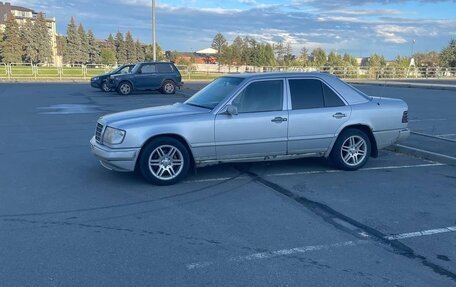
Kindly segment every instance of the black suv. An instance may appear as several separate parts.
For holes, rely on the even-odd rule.
[[[109,87],[114,90],[123,95],[127,95],[134,91],[143,90],[158,90],[162,93],[167,94],[174,94],[176,90],[176,87],[181,87],[183,84],[180,72],[178,70],[172,62],[142,62],[144,63],[139,63],[132,69],[131,73],[125,74],[119,74],[110,76],[109,81]]]
[[[90,83],[92,87],[101,89],[102,91],[107,92],[111,91],[111,89],[108,84],[109,78],[111,75],[120,74],[125,74],[131,72],[131,71],[135,65],[136,64],[126,64],[128,65],[123,65],[107,73],[93,77],[91,78]]]

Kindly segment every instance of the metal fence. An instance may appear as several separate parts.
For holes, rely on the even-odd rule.
[[[333,74],[341,78],[352,79],[395,79],[418,78],[422,79],[429,78],[456,78],[456,67],[419,67],[401,68],[390,66],[378,68],[374,67],[348,67],[326,66],[321,67],[283,66],[266,66],[262,67],[248,66],[229,66],[207,65],[177,65],[185,81],[186,80],[208,80],[213,79],[225,74],[236,73],[267,72],[320,72]],[[27,79],[65,80],[86,80],[96,75],[108,72],[116,67],[98,64],[88,65],[78,65],[57,67],[45,65],[34,65],[25,63],[9,64],[0,63],[0,79],[15,80]]]

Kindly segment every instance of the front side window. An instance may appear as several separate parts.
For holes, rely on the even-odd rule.
[[[267,81],[263,81],[255,82],[250,84],[233,100],[232,104],[237,107],[239,113],[261,112],[274,111],[279,111],[283,109],[283,80],[269,80]]]
[[[146,74],[154,73],[156,72],[156,68],[155,64],[146,64],[141,67],[141,73]]]

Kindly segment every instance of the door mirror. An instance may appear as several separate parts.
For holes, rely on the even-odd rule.
[[[140,68],[137,72],[137,74],[142,74],[142,72]]]
[[[227,105],[226,108],[226,113],[230,115],[238,115],[238,110],[236,106],[232,105]]]

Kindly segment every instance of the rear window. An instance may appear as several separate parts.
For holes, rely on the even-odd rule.
[[[173,66],[172,68],[171,64],[157,64],[157,69],[159,73],[168,73],[173,72]]]

